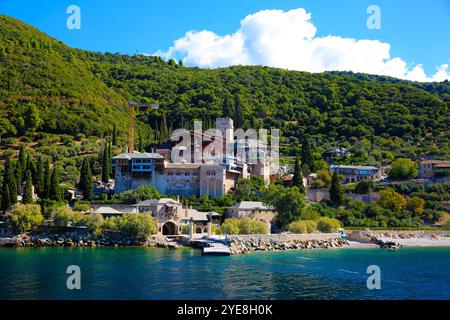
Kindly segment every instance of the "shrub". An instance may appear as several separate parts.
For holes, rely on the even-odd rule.
[[[293,222],[288,226],[288,230],[292,232],[293,233],[299,234],[312,233],[316,231],[317,229],[317,224],[315,221],[311,220],[299,220],[294,222]]]
[[[240,230],[240,222],[238,219],[234,218],[230,218],[225,220],[221,227],[222,233],[230,235],[239,234]]]
[[[268,230],[267,226],[264,222],[260,221],[254,220],[248,217],[246,217],[239,221],[239,234],[267,234]]]
[[[90,210],[90,205],[87,203],[80,202],[76,202],[74,206],[74,210],[77,211],[82,212],[86,212]]]
[[[157,232],[157,224],[156,220],[152,217],[151,213],[137,213],[133,214],[127,214],[122,216],[117,222],[118,226],[118,230],[129,236],[136,238],[145,238]]]
[[[96,236],[101,234],[101,227],[104,221],[104,219],[102,215],[98,213],[91,213],[93,214],[85,215],[85,216],[83,220],[83,223],[87,228],[92,235]]]
[[[405,158],[399,158],[394,161],[391,165],[391,167],[388,173],[389,177],[395,179],[412,179],[417,177],[418,173],[418,165],[413,161],[409,159]]]
[[[5,220],[10,223],[13,229],[18,231],[25,232],[30,231],[36,229],[41,226],[44,221],[44,217],[41,213],[41,207],[38,205],[29,204],[27,205],[22,204],[18,204],[13,207],[11,212],[10,212],[5,216]]]
[[[189,224],[186,224],[182,226],[182,230],[181,233],[185,235],[188,235],[189,233]]]
[[[298,234],[303,234],[307,233],[307,227],[305,221],[297,220],[299,221],[295,221],[289,224],[288,229],[290,231],[293,233]]]
[[[301,216],[301,220],[318,220],[321,216],[315,206],[312,205],[302,211]]]
[[[123,200],[127,200],[131,202],[135,203],[149,199],[157,199],[161,198],[161,195],[154,187],[150,186],[142,186],[134,190],[130,190],[123,193],[117,195],[116,198]]]
[[[306,225],[307,229],[308,234],[309,233],[312,233],[316,231],[317,229],[317,222],[313,220],[307,220],[305,221],[304,221]]]
[[[332,233],[337,231],[341,226],[339,220],[326,217],[322,217],[317,223],[317,228],[320,232],[327,233]]]
[[[391,189],[388,189],[380,191],[380,199],[376,202],[383,208],[391,210],[395,212],[399,212],[400,211],[406,207],[406,201],[405,197]]]
[[[73,213],[72,209],[68,206],[60,206],[62,207],[53,208],[52,213],[51,211],[51,216],[53,220],[53,224],[56,226],[61,227],[67,227],[70,221],[71,223],[72,221]]]

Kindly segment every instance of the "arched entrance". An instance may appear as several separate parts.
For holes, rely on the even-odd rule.
[[[178,230],[177,226],[174,222],[168,221],[170,222],[167,222],[163,225],[162,232],[163,235],[176,235],[178,234],[177,230]]]

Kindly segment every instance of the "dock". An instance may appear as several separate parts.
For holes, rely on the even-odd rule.
[[[212,246],[202,248],[202,254],[205,255],[225,256],[230,256],[231,254],[230,248],[227,246],[223,244],[219,243],[213,243]]]

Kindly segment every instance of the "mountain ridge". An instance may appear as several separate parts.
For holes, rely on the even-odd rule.
[[[160,57],[136,56],[94,52],[70,48],[63,43],[16,19],[0,14],[0,116],[7,118],[18,130],[19,136],[25,134],[26,128],[19,127],[29,104],[36,104],[43,120],[39,131],[61,134],[102,136],[109,133],[115,124],[124,137],[129,120],[126,101],[138,101],[158,103],[161,110],[143,112],[140,116],[139,128],[147,144],[156,140],[154,132],[187,126],[195,119],[201,119],[211,126],[216,117],[231,116],[237,124],[246,127],[281,127],[286,142],[294,145],[299,144],[304,137],[310,137],[318,143],[332,143],[354,139],[402,139],[414,144],[426,144],[413,152],[429,150],[432,145],[448,148],[450,85],[448,81],[439,83],[419,83],[382,76],[341,72],[310,73],[257,66],[238,66],[216,69],[186,68],[172,60],[165,63]]]

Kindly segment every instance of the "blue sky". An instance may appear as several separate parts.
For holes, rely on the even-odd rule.
[[[167,1],[141,0],[57,0],[0,0],[0,13],[15,17],[30,24],[73,47],[105,52],[136,53],[153,53],[159,50],[165,52],[172,46],[174,41],[183,37],[188,30],[208,30],[220,36],[233,34],[239,29],[241,21],[246,16],[267,9],[289,10],[303,8],[311,15],[311,21],[317,29],[315,37],[338,36],[343,38],[376,40],[390,44],[390,57],[400,57],[410,68],[421,63],[427,75],[435,74],[437,66],[450,63],[450,0],[431,0],[427,1],[409,0],[344,0],[340,1],[330,0],[229,0],[225,1],[205,0]],[[381,10],[382,30],[369,30],[366,26],[367,15],[366,10],[370,4],[377,4]],[[66,26],[66,8],[73,3],[81,8],[81,30],[69,30]],[[175,50],[174,56],[189,54],[193,48]],[[191,63],[203,66],[203,62],[192,56]],[[215,66],[213,61],[210,66]]]

